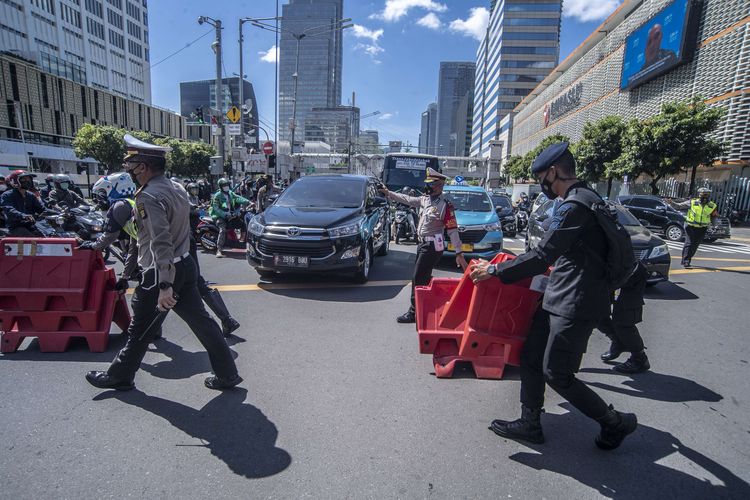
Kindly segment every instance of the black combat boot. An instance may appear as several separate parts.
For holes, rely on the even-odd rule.
[[[498,435],[507,438],[515,440],[527,441],[536,444],[541,444],[545,441],[541,425],[540,418],[543,409],[532,409],[522,405],[522,411],[521,418],[513,421],[494,420],[488,428]]]
[[[414,323],[416,322],[415,315],[414,311],[411,309],[402,315],[397,318],[397,322],[400,323]]]
[[[620,446],[625,437],[635,431],[637,427],[637,418],[635,414],[627,413],[621,413],[614,410],[611,404],[604,417],[598,419],[601,426],[601,432],[595,439],[596,446],[603,450],[612,450]]]
[[[225,337],[229,337],[231,333],[238,329],[240,325],[230,314],[218,290],[211,288],[202,295],[202,299],[220,320],[222,325],[222,332]]]
[[[611,361],[617,358],[621,355],[623,351],[622,347],[617,340],[612,339],[609,349],[600,356],[603,361]]]
[[[613,370],[619,372],[619,373],[630,374],[642,373],[650,369],[650,363],[644,351],[639,351],[641,352],[631,354],[630,358],[624,363],[619,364],[613,367]]]

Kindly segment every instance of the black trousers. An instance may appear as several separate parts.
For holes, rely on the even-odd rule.
[[[590,336],[596,324],[596,321],[575,320],[554,315],[540,309],[535,316],[521,355],[521,404],[532,409],[539,409],[543,407],[544,401],[545,383],[587,416],[593,419],[599,419],[605,415],[608,408],[605,402],[598,395],[575,376],[579,369]]]
[[[206,281],[202,276],[201,272],[198,258],[197,253],[197,244],[193,234],[190,234],[190,244],[189,251],[191,256],[194,261],[196,267],[197,279],[197,285],[199,293],[203,297],[212,290],[211,289]]]
[[[416,260],[412,282],[411,295],[411,303],[410,312],[414,313],[415,309],[415,294],[414,290],[416,286],[423,286],[429,284],[432,277],[432,272],[434,268],[438,263],[443,253],[442,251],[436,251],[433,242],[420,242],[417,249]]]
[[[38,235],[25,226],[18,226],[9,230],[9,236],[16,237],[37,237]]]
[[[695,227],[685,224],[685,240],[682,253],[682,263],[689,263],[697,251],[707,231],[708,227]]]
[[[614,342],[618,344],[624,351],[632,353],[637,353],[644,350],[644,343],[637,327],[633,322],[616,322],[611,318],[607,318],[599,323],[597,328]]]
[[[174,310],[187,324],[207,351],[213,371],[220,378],[229,379],[237,375],[237,370],[230,350],[218,325],[205,310],[197,286],[197,269],[191,256],[175,264],[176,272],[173,288],[174,292],[179,298]],[[109,374],[118,379],[129,381],[133,379],[147,350],[150,341],[159,328],[154,328],[145,336],[146,329],[158,315],[157,306],[159,290],[154,270],[145,271],[140,283],[136,288],[131,303],[133,315],[128,331],[128,339],[125,346],[118,354],[108,370]]]

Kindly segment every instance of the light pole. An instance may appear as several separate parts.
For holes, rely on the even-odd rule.
[[[223,117],[223,101],[222,74],[221,39],[222,21],[205,16],[198,17],[198,24],[201,25],[207,23],[214,27],[216,31],[216,37],[211,46],[215,53],[216,57],[216,80],[215,87],[216,105],[218,112],[216,119],[219,132],[218,137],[218,156],[222,157],[222,168],[225,160],[225,143]]]

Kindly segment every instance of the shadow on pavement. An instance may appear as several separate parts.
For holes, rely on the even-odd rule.
[[[586,381],[587,385],[630,396],[666,402],[681,402],[696,401],[717,402],[722,400],[723,396],[691,380],[677,376],[647,371],[623,382],[629,389],[619,386],[615,386],[600,382],[592,381]],[[610,375],[618,373],[612,370],[600,368],[584,368],[579,371],[583,373],[605,374]]]
[[[171,358],[168,360],[160,361],[152,365],[142,362],[141,367],[142,370],[156,377],[166,379],[185,379],[201,373],[208,373],[212,371],[208,355],[205,351],[194,352],[186,351],[179,345],[162,338],[155,345],[150,351],[157,352]],[[230,349],[233,359],[238,359],[238,354]]]
[[[605,497],[619,499],[678,498],[712,499],[717,498],[750,498],[750,485],[725,467],[699,452],[686,446],[670,433],[640,424],[634,434],[625,440],[621,448],[609,452],[598,450],[593,443],[594,432],[598,432],[598,427],[580,415],[567,413],[563,415],[546,414],[542,417],[547,437],[547,443],[543,445],[528,445],[535,453],[517,453],[508,457],[514,461],[537,470],[545,470],[569,477],[596,490]],[[680,457],[670,457],[668,463],[673,463],[677,460],[690,462],[689,470],[694,470],[697,477],[668,466],[656,463],[675,453]],[[714,484],[705,477],[702,468],[724,484]],[[563,403],[564,408],[571,410],[571,406]],[[581,433],[591,438],[581,439]]]
[[[203,442],[202,446],[207,447],[214,456],[225,463],[235,474],[249,478],[262,478],[280,473],[291,464],[291,456],[283,449],[276,447],[278,432],[276,426],[259,409],[248,403],[244,403],[248,391],[242,387],[222,392],[199,410],[173,401],[147,395],[137,390],[121,393],[114,391],[107,391],[94,397],[95,402],[110,399],[116,399],[124,403],[140,408],[166,420],[175,427],[187,434]]]
[[[699,296],[681,287],[676,283],[669,281],[667,281],[651,287],[647,287],[643,298],[658,300],[694,300],[699,299]]]

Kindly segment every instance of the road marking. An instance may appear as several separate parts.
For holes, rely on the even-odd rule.
[[[736,272],[745,272],[750,271],[750,266],[741,266],[737,267],[713,268],[701,268],[683,269],[670,271],[670,276],[675,275],[700,273],[729,272],[735,271]]]
[[[216,285],[215,288],[222,292],[277,290],[308,289],[347,288],[376,287],[403,286],[410,284],[411,280],[386,280],[382,281],[370,281],[364,284],[338,282],[324,283],[264,283],[252,284],[230,285]]]
[[[750,238],[734,237],[732,237],[731,240],[734,240],[746,242],[750,242]]]
[[[713,252],[718,253],[733,254],[737,253],[750,255],[750,247],[743,244],[731,244],[725,243],[720,246],[709,244],[701,244],[697,251],[702,252]],[[666,242],[668,248],[677,251],[682,251],[683,247],[683,244],[678,242]]]
[[[750,262],[750,259],[723,258],[699,257],[694,257],[692,260],[712,261],[725,262]],[[671,258],[674,260],[681,260],[681,256],[672,256]]]

